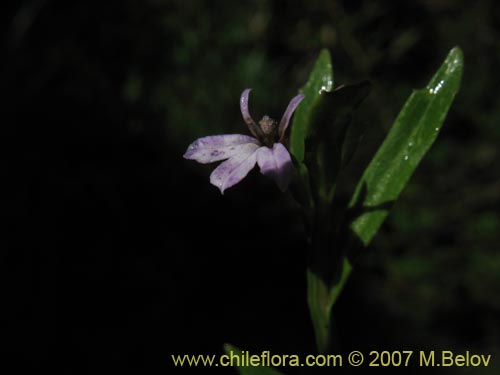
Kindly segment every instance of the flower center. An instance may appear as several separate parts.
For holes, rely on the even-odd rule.
[[[266,115],[259,122],[259,126],[263,133],[262,143],[271,148],[273,144],[274,144],[278,134],[278,122]]]

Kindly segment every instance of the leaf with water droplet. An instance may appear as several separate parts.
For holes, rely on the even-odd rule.
[[[315,64],[307,82],[300,91],[306,96],[295,112],[290,135],[290,151],[298,162],[302,163],[304,159],[305,149],[305,140],[311,129],[314,113],[319,104],[322,100],[321,92],[326,91],[331,91],[333,88],[333,73],[330,54],[325,48],[321,52]]]
[[[365,247],[371,240],[388,214],[389,208],[398,197],[418,165],[435,140],[448,111],[459,88],[463,69],[463,56],[461,50],[457,47],[451,50],[444,62],[425,88],[413,92],[400,112],[386,138],[364,172],[359,182],[350,204],[350,209],[353,216],[350,228],[354,234]]]

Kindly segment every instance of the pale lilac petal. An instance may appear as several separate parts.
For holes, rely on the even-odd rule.
[[[279,131],[280,143],[283,139],[286,131],[289,124],[291,118],[297,107],[304,98],[305,96],[304,94],[300,94],[291,99],[291,100],[281,119],[279,126]]]
[[[242,146],[240,152],[219,165],[212,173],[210,177],[210,182],[221,190],[221,194],[226,189],[236,184],[242,180],[255,165],[256,161],[256,152],[259,148],[259,146],[255,144],[247,144]]]
[[[279,143],[275,143],[272,149],[265,146],[260,147],[257,152],[257,162],[260,168],[261,173],[273,179],[282,191],[286,190],[290,182],[293,175],[293,164],[289,153],[283,144]]]
[[[258,138],[262,136],[262,132],[260,128],[253,119],[250,114],[248,104],[250,91],[253,89],[247,88],[242,93],[240,97],[240,107],[241,111],[244,121],[247,125],[250,131],[254,137]]]
[[[232,134],[230,135],[220,135],[203,137],[198,139],[191,144],[183,156],[184,158],[197,161],[204,164],[227,159],[243,151],[246,150],[245,145],[249,144],[258,145],[259,143],[256,139],[246,135]]]

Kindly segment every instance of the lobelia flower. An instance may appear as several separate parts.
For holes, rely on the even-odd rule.
[[[212,173],[210,177],[210,182],[221,190],[221,194],[226,189],[240,182],[254,167],[256,163],[259,165],[261,173],[273,179],[282,191],[286,190],[291,180],[293,172],[293,166],[290,154],[283,144],[286,131],[292,116],[298,105],[304,98],[303,93],[292,98],[279,123],[268,116],[264,116],[258,124],[254,121],[249,112],[248,101],[251,88],[243,91],[240,98],[240,107],[243,118],[253,137],[237,134],[208,136],[198,139],[191,144],[183,156],[187,159],[194,160],[203,164],[224,160]]]

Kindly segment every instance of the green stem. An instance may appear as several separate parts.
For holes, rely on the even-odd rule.
[[[308,254],[309,258],[308,270],[307,271],[308,293],[307,298],[316,338],[317,346],[319,352],[326,353],[330,347],[331,311],[328,282],[330,269],[329,254],[330,221],[331,217],[329,209],[330,205],[328,201],[324,199],[320,196],[314,210],[314,219],[310,231],[310,246]]]
[[[331,316],[331,312],[328,301],[328,292],[326,286],[319,276],[308,267],[307,276],[308,287],[307,291],[308,295],[308,303],[316,339],[316,343],[319,353],[325,353],[329,351],[331,339],[330,336],[331,324],[330,320]]]
[[[300,203],[302,207],[309,240],[307,278],[307,299],[315,334],[317,347],[320,353],[327,353],[333,349],[332,340],[333,329],[332,324],[332,308],[346,281],[351,269],[349,262],[343,258],[343,249],[333,247],[339,246],[338,232],[339,220],[332,211],[332,202],[335,188],[325,189],[325,183],[320,184],[317,197],[313,198],[309,182],[309,173],[305,165],[301,164],[298,169],[292,195]]]
[[[309,262],[307,272],[308,292],[307,299],[315,334],[317,347],[320,353],[326,353],[334,349],[332,344],[333,324],[332,309],[345,284],[352,269],[351,264],[345,256],[344,242],[342,238],[346,234],[339,228],[343,227],[336,212],[332,211],[332,204],[333,196],[332,192],[319,189],[318,201],[314,208],[314,219],[309,234]]]

